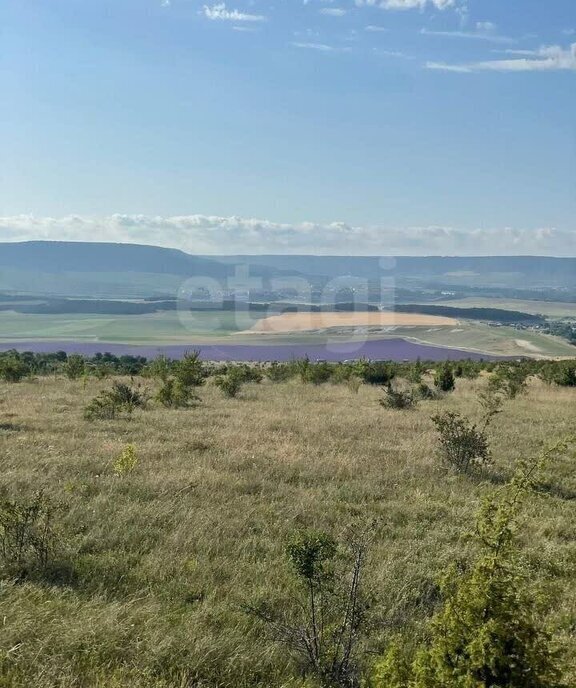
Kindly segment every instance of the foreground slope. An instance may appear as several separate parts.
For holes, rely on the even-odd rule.
[[[246,386],[241,399],[226,399],[211,384],[201,390],[202,403],[195,409],[167,410],[154,406],[127,419],[89,423],[82,418],[82,407],[110,382],[43,379],[0,387],[0,439],[1,487],[5,494],[16,495],[42,489],[65,505],[60,520],[62,559],[49,579],[0,584],[2,605],[0,685],[14,687],[90,686],[138,688],[198,685],[225,688],[303,686],[287,654],[243,610],[245,605],[263,601],[285,607],[296,590],[284,555],[287,538],[299,527],[313,527],[339,536],[353,520],[377,523],[365,581],[375,601],[371,644],[375,651],[383,649],[392,632],[413,633],[435,606],[435,580],[454,558],[469,556],[469,544],[463,538],[484,495],[509,474],[515,460],[538,453],[548,442],[574,431],[575,390],[549,387],[533,379],[528,394],[508,403],[491,430],[497,472],[492,480],[455,475],[440,467],[434,451],[436,438],[430,416],[438,410],[456,410],[479,418],[477,398],[487,381],[458,380],[457,392],[404,413],[380,407],[380,389],[362,385],[357,395],[344,385],[263,384]],[[568,651],[564,664],[568,680],[576,681],[576,643],[573,632],[576,619],[575,580],[576,479],[573,460],[551,467],[547,495],[533,498],[521,528],[532,581],[545,583],[555,596],[550,617]],[[140,460],[131,475],[116,476],[112,466],[121,449],[132,442]]]

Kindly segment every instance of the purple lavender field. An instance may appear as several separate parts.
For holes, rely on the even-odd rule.
[[[400,361],[417,359],[438,361],[466,359],[487,360],[496,357],[461,350],[423,345],[400,339],[384,339],[334,344],[234,345],[195,345],[139,346],[123,344],[100,343],[56,342],[20,342],[0,344],[0,352],[11,349],[47,353],[63,351],[91,356],[97,353],[108,352],[117,355],[140,355],[149,358],[162,354],[175,359],[183,356],[186,351],[199,350],[203,359],[213,361],[242,361],[247,362],[286,361],[307,356],[312,360],[324,360],[334,362],[363,358],[378,360]]]

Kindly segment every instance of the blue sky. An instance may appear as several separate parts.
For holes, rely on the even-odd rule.
[[[0,240],[39,238],[138,241],[207,252],[426,253],[540,253],[576,256],[576,3],[572,0],[236,0],[225,2],[187,0],[0,0],[0,83],[2,98],[0,141]]]

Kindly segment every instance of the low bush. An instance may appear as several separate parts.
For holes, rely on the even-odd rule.
[[[84,411],[84,417],[88,420],[108,420],[113,419],[125,411],[130,416],[136,408],[145,408],[147,401],[147,395],[139,389],[120,382],[114,382],[112,389],[103,391],[88,404]]]
[[[435,425],[440,437],[440,454],[444,461],[458,471],[466,473],[475,468],[491,464],[491,457],[488,440],[485,429],[481,429],[459,414],[452,412],[445,412],[434,416],[432,420]]]
[[[31,373],[30,369],[19,357],[13,356],[0,357],[0,379],[6,382],[17,383],[21,381]]]
[[[116,476],[120,477],[134,471],[138,464],[138,458],[135,446],[132,444],[128,444],[116,458],[113,464],[113,469]]]
[[[232,370],[227,374],[222,376],[216,377],[214,383],[223,393],[227,398],[236,398],[242,389],[243,383],[241,376],[236,374]]]
[[[20,580],[25,578],[34,572],[42,572],[46,570],[58,543],[58,538],[55,526],[55,516],[64,508],[45,495],[42,491],[38,491],[31,498],[16,500],[4,499],[0,500],[0,569],[3,575]]]
[[[402,410],[411,409],[415,407],[417,403],[417,399],[411,389],[403,390],[398,388],[394,388],[391,383],[384,388],[384,396],[380,400],[380,404],[386,408]]]
[[[362,591],[362,579],[368,548],[368,538],[364,535],[350,537],[344,548],[326,533],[308,530],[297,534],[287,546],[288,561],[300,584],[300,597],[290,602],[287,611],[277,612],[264,603],[246,608],[248,612],[263,621],[271,631],[273,639],[285,645],[294,656],[303,675],[313,677],[316,685],[326,688],[357,688],[360,684],[362,646],[367,628],[367,600]]]

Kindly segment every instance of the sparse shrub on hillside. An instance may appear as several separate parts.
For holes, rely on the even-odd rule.
[[[434,385],[439,391],[446,392],[452,392],[455,388],[455,378],[451,364],[449,362],[445,362],[436,372],[434,378]]]
[[[538,460],[522,464],[507,487],[485,503],[478,517],[474,534],[479,547],[479,554],[474,564],[468,570],[454,565],[443,579],[442,588],[445,603],[431,621],[427,641],[410,657],[406,657],[400,641],[393,644],[384,660],[376,665],[371,685],[375,688],[512,688],[558,688],[562,687],[560,658],[554,648],[550,634],[541,621],[544,607],[542,597],[530,589],[529,577],[520,556],[514,534],[515,522],[525,497],[535,486],[540,469],[550,456],[566,452],[570,443],[560,443]]]
[[[459,414],[452,412],[445,412],[434,416],[432,420],[439,434],[440,448],[440,454],[444,461],[458,471],[466,473],[475,468],[491,464],[491,457],[488,440],[485,430],[481,429]]]
[[[206,373],[198,352],[187,352],[181,360],[173,364],[162,357],[156,358],[149,370],[150,375],[160,380],[162,384],[155,398],[166,408],[185,408],[201,400],[194,390],[205,384]]]
[[[576,364],[572,361],[560,361],[545,365],[540,372],[540,376],[542,380],[549,384],[555,384],[559,386],[570,387],[576,387]]]
[[[36,571],[42,572],[47,568],[54,553],[57,543],[57,534],[55,528],[55,518],[61,507],[39,490],[29,499],[12,500],[8,499],[0,499],[0,563],[2,575],[21,580]]]
[[[106,390],[102,392],[87,405],[84,411],[84,417],[88,420],[107,420],[114,419],[124,411],[130,416],[136,408],[145,408],[147,401],[147,395],[138,388],[134,388],[124,383],[115,382],[110,390]]]
[[[127,444],[116,458],[113,464],[113,469],[116,476],[120,477],[134,471],[138,464],[138,458],[136,448],[133,444]]]
[[[386,408],[402,410],[411,409],[415,407],[417,403],[417,399],[414,393],[411,389],[407,389],[403,390],[399,388],[395,388],[390,382],[384,389],[384,395],[380,400],[380,404]]]
[[[155,378],[165,383],[171,373],[172,367],[172,363],[166,356],[161,354],[151,361],[147,363],[142,372],[143,377]]]
[[[232,369],[225,375],[219,376],[215,378],[214,383],[217,387],[219,387],[225,396],[229,398],[236,398],[242,389],[243,383],[242,377]]]
[[[85,359],[81,355],[73,354],[69,356],[63,366],[63,372],[69,380],[77,380],[85,374],[86,370],[86,366]]]
[[[396,376],[398,368],[394,363],[367,361],[361,361],[358,366],[360,376],[366,384],[377,385],[386,385],[391,382]]]
[[[404,372],[404,375],[407,380],[412,383],[417,384],[421,383],[423,375],[426,373],[426,368],[418,358],[416,362],[407,366]]]
[[[180,380],[173,378],[167,378],[162,385],[156,394],[156,400],[167,408],[184,408],[199,402],[200,398],[193,392],[193,388],[188,387],[183,385]]]
[[[361,587],[368,546],[367,536],[352,537],[347,547],[351,570],[342,569],[343,549],[330,535],[315,531],[305,531],[298,534],[287,547],[288,560],[301,585],[302,599],[293,601],[288,614],[278,614],[266,604],[248,607],[247,611],[268,625],[275,640],[287,646],[298,662],[304,675],[314,677],[323,688],[357,688],[360,684],[360,654],[365,630],[367,606]]]
[[[182,359],[176,362],[173,367],[173,372],[175,377],[183,387],[192,388],[202,386],[205,381],[205,375],[203,365],[198,351],[185,353]]]
[[[527,379],[530,373],[529,368],[525,366],[500,364],[496,369],[489,382],[490,387],[495,391],[503,393],[510,399],[514,399],[519,395],[525,393],[527,386]]]
[[[415,388],[415,393],[417,397],[422,400],[433,400],[438,399],[441,395],[433,389],[427,384],[422,382]]]
[[[0,379],[6,382],[15,383],[21,382],[24,378],[30,374],[30,368],[17,356],[8,355],[0,357]]]
[[[294,377],[296,373],[294,365],[287,363],[272,362],[266,370],[266,375],[271,381],[276,383],[285,382]]]
[[[314,385],[319,385],[330,381],[332,374],[332,367],[327,362],[322,362],[320,363],[312,364],[307,367],[306,372],[303,378],[303,381]]]

